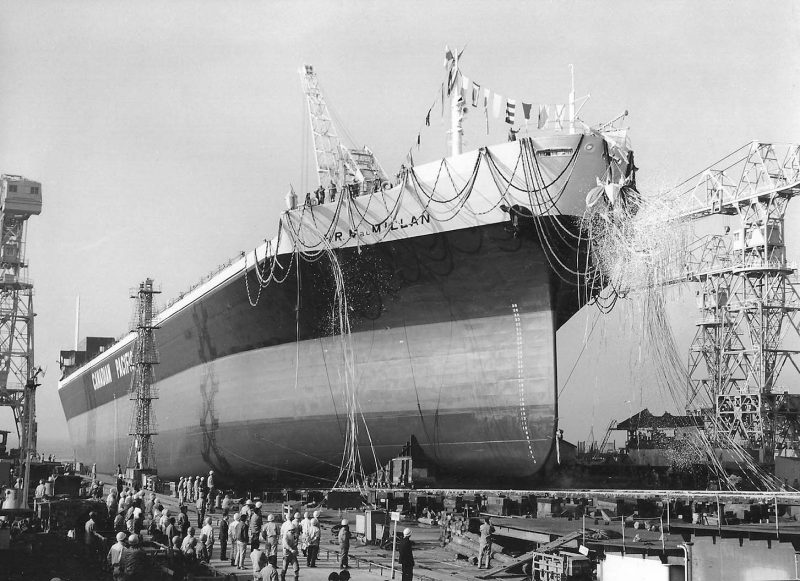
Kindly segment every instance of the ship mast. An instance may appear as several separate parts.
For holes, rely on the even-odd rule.
[[[458,78],[460,73],[458,67],[458,51],[454,51],[454,58],[452,61],[452,68],[448,77],[448,83],[452,78],[452,89],[450,93],[451,99],[451,127],[450,131],[451,141],[451,156],[456,156],[461,154],[463,149],[463,120],[464,110],[463,89],[461,85],[462,80]]]

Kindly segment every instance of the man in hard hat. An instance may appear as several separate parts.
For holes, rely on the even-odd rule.
[[[403,532],[403,538],[398,545],[398,560],[401,566],[402,572],[401,581],[412,581],[413,577],[414,558],[413,557],[411,541],[410,537],[412,532],[410,528],[405,528]]]
[[[312,518],[310,526],[308,528],[308,535],[307,540],[308,544],[307,553],[307,566],[311,568],[316,567],[316,560],[320,549],[321,533],[318,518]]]
[[[255,504],[249,518],[249,524],[250,546],[252,552],[260,547],[260,535],[263,522],[261,511],[262,504],[259,500]]]
[[[309,529],[311,525],[311,519],[308,512],[304,512],[302,521],[301,522],[301,531],[298,543],[298,546],[304,556],[307,556],[308,543]]]
[[[350,533],[348,521],[347,519],[342,519],[338,535],[340,549],[339,550],[339,568],[345,568],[349,567],[348,561],[350,544]]]
[[[120,571],[124,580],[128,581],[144,581],[148,578],[148,560],[147,556],[140,546],[140,541],[138,535],[132,533],[128,538],[128,547],[123,550],[120,559]]]
[[[295,581],[299,579],[299,564],[298,557],[297,540],[299,533],[299,525],[294,524],[294,520],[289,528],[283,536],[282,541],[283,558],[280,576],[281,581],[285,581],[287,571],[290,565],[293,567]]]
[[[265,552],[268,558],[274,556],[277,564],[277,553],[279,530],[273,514],[267,514],[267,522],[262,525],[261,537],[262,537],[266,543]]]
[[[122,555],[122,553],[125,548],[124,540],[127,538],[124,532],[119,532],[116,536],[116,543],[111,546],[107,555],[107,560],[112,572],[112,576],[115,581],[121,580],[122,576],[120,572],[120,562]]]

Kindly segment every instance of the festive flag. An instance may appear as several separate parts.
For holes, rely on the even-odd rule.
[[[428,113],[427,113],[425,122],[426,126],[430,126],[430,121],[431,113],[432,109],[429,109]]]
[[[532,105],[528,103],[522,102],[523,116],[526,121],[530,120],[530,117]]]
[[[483,107],[484,109],[488,109],[489,99],[490,99],[491,91],[488,87],[484,89],[483,98]]]
[[[417,138],[417,142],[418,148],[421,144],[421,136],[422,135],[418,134]]]
[[[449,47],[450,46],[446,45],[445,50],[446,50],[444,63],[443,67],[447,67],[450,62],[454,61],[454,57],[453,53]]]
[[[472,89],[472,107],[479,107],[480,85],[473,82]]]
[[[566,106],[562,104],[560,105],[555,105],[555,112],[556,118],[560,127],[564,119],[565,107]]]
[[[466,102],[467,96],[467,91],[471,88],[471,83],[470,79],[466,76],[462,74],[460,91],[461,89],[461,96]]]
[[[505,122],[511,125],[514,125],[515,119],[515,100],[509,98],[506,103],[506,111]]]
[[[548,114],[546,105],[539,105],[538,124],[538,128],[543,130],[548,120]]]
[[[498,119],[500,112],[503,98],[500,94],[495,94],[493,103],[492,112],[494,117]]]

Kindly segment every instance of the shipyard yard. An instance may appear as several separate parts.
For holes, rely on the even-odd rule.
[[[800,169],[798,6],[793,3],[578,2],[493,4],[477,0],[377,6],[365,1],[114,3],[11,0],[0,7],[0,433],[0,581],[155,580],[376,581],[774,581],[800,578]]]

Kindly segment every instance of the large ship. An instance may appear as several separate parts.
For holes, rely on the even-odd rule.
[[[531,129],[521,135],[511,132],[508,141],[462,153],[462,119],[475,91],[450,58],[443,90],[452,114],[451,156],[426,164],[402,166],[396,176],[388,176],[369,149],[349,149],[340,144],[311,66],[301,71],[312,124],[320,188],[306,197],[287,196],[288,209],[277,218],[277,234],[162,310],[153,322],[160,359],[156,372],[158,399],[152,400],[158,424],[155,446],[159,475],[168,478],[214,470],[224,480],[331,485],[353,457],[377,470],[412,440],[439,477],[473,485],[530,480],[545,467],[558,439],[556,331],[598,290],[591,276],[580,220],[592,195],[618,195],[634,184],[633,156],[620,132],[588,127],[575,117],[574,91],[567,106],[540,109]],[[126,461],[130,447],[131,377],[135,332],[116,342],[98,342],[85,352],[63,351],[59,392],[77,458],[97,463],[98,470],[111,470]]]

